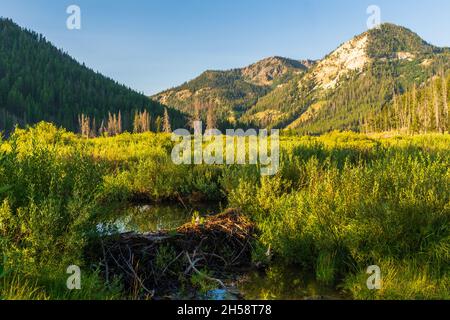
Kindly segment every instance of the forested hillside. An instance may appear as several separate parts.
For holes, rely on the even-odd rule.
[[[131,130],[136,111],[148,110],[154,129],[158,118],[162,119],[164,112],[164,107],[160,104],[80,64],[67,54],[56,48],[41,35],[23,29],[10,20],[6,19],[0,19],[0,131],[12,129],[16,123],[22,126],[35,123],[43,120],[52,122],[73,131],[79,131],[79,116],[83,114],[89,117],[92,126],[98,131],[102,122],[108,123],[108,113],[120,115],[122,130]],[[175,110],[168,110],[173,125],[184,126],[186,121],[181,113]]]
[[[249,110],[242,120],[257,125],[294,129],[301,133],[318,134],[334,130],[352,130],[356,131],[373,130],[384,130],[393,126],[380,126],[380,120],[376,120],[392,105],[394,97],[411,90],[415,86],[420,88],[437,76],[445,73],[450,68],[450,57],[448,49],[434,47],[422,40],[419,36],[408,29],[390,24],[383,24],[381,28],[368,31],[346,43],[321,61],[306,74],[286,85],[270,93]],[[408,105],[408,109],[416,112],[418,108]],[[441,107],[441,118],[446,114]],[[442,89],[435,89],[440,91],[439,97],[442,97]],[[419,132],[425,130],[418,127]]]
[[[207,111],[208,105],[213,104],[214,110],[217,118],[224,122],[228,121],[233,122],[234,114],[244,111],[257,102],[258,98],[265,95],[268,91],[267,86],[259,86],[245,81],[238,70],[233,70],[229,71],[207,71],[197,78],[175,89],[160,94],[154,97],[160,102],[174,107],[192,115],[196,112],[200,112],[203,119]]]
[[[224,123],[235,124],[244,112],[257,103],[260,98],[266,95],[275,88],[280,87],[305,71],[315,63],[311,61],[300,61],[277,57],[270,57],[244,68],[222,71],[206,71],[198,77],[180,86],[160,93],[154,96],[157,101],[191,114],[200,113],[200,117],[206,118],[207,108],[212,107],[219,125]]]
[[[420,108],[416,105],[420,101],[404,100],[403,110],[408,110],[408,119],[394,124],[387,124],[385,117],[393,114],[392,108],[395,98],[399,99],[406,93],[426,86],[436,78],[447,74],[450,67],[450,52],[448,48],[439,48],[428,43],[411,30],[392,24],[384,24],[377,28],[363,33],[344,43],[321,60],[316,62],[306,61],[301,62],[278,57],[268,58],[246,68],[227,71],[209,71],[177,88],[169,90],[155,96],[158,101],[192,114],[199,113],[197,109],[203,107],[202,118],[206,116],[212,103],[217,122],[229,122],[241,127],[270,127],[291,129],[301,134],[320,134],[335,130],[374,131],[394,129],[400,130],[413,130],[418,132],[441,131],[448,129],[443,124],[448,122],[448,113],[445,106],[443,95],[448,98],[448,87],[443,89],[438,84],[434,91],[417,98],[424,99]],[[439,111],[429,112],[430,117],[439,117],[439,126],[428,124],[428,115],[424,115],[425,109],[436,110],[439,103]],[[407,115],[395,115],[396,119]]]
[[[449,99],[450,75],[442,73],[440,76],[435,76],[420,87],[414,85],[401,95],[394,93],[392,100],[380,113],[369,115],[363,124],[364,130],[368,132],[379,131],[403,130],[409,133],[448,132],[450,128],[449,107]]]
[[[438,76],[448,70],[450,59],[438,59],[424,67],[423,60],[388,62],[390,61],[382,61],[372,64],[361,73],[354,73],[347,79],[341,82],[339,87],[332,91],[325,92],[318,96],[313,104],[295,121],[289,127],[303,133],[321,133],[334,130],[375,131],[396,130],[412,128],[411,123],[404,121],[395,125],[383,125],[386,113],[391,110],[395,99],[401,97],[405,93],[425,86]],[[419,110],[415,105],[417,100],[410,99],[403,101],[405,110],[409,110],[408,115],[411,119],[419,116]],[[447,89],[436,88],[435,96],[442,102],[440,108],[444,118],[443,98],[444,94],[448,97]],[[432,95],[427,95],[431,100],[423,102],[433,104]],[[415,128],[421,132],[426,132],[425,128]]]
[[[191,81],[156,95],[152,100],[80,64],[67,54],[56,48],[41,35],[22,29],[10,20],[2,19],[0,23],[0,131],[9,131],[17,124],[22,126],[45,120],[91,137],[106,132],[115,134],[125,131],[170,131],[171,127],[189,127],[193,119],[206,121],[209,127],[271,127],[292,129],[302,134],[319,134],[335,130],[373,131],[402,130],[413,132],[448,131],[448,80],[450,65],[450,49],[433,46],[408,29],[391,24],[383,24],[380,28],[365,32],[353,38],[319,61],[301,61],[278,57],[267,58],[244,68],[225,71],[208,71]]]

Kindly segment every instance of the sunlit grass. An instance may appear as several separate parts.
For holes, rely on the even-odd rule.
[[[334,132],[318,137],[281,136],[280,172],[272,177],[261,177],[258,168],[252,165],[174,165],[169,156],[173,145],[170,135],[149,133],[87,139],[43,123],[27,130],[19,130],[9,139],[0,143],[0,255],[4,255],[11,272],[0,278],[0,296],[4,299],[109,299],[121,296],[117,287],[106,287],[100,277],[87,266],[86,291],[69,293],[65,287],[65,265],[77,263],[85,266],[83,251],[90,237],[95,237],[95,227],[105,214],[106,204],[136,200],[155,201],[177,201],[181,198],[220,201],[227,200],[230,207],[238,207],[255,221],[258,227],[259,251],[264,253],[269,248],[276,259],[309,271],[324,283],[343,287],[356,299],[449,299],[450,259],[450,135],[433,134],[414,136],[395,134],[373,134],[369,136],[350,132]],[[380,291],[367,290],[365,269],[372,264],[380,265],[383,276],[383,285]]]

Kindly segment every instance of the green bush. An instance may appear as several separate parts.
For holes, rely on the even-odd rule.
[[[88,239],[98,236],[96,225],[107,217],[110,205],[117,203],[123,205],[132,200],[173,201],[186,197],[201,200],[228,200],[228,207],[238,208],[255,222],[257,229],[257,241],[253,255],[254,261],[269,264],[276,260],[314,274],[321,282],[343,286],[353,297],[361,299],[448,298],[450,274],[450,195],[448,191],[450,182],[450,135],[394,136],[389,138],[335,132],[319,137],[281,136],[280,172],[272,177],[261,177],[258,165],[173,165],[170,156],[172,144],[168,135],[147,134],[84,139],[45,123],[26,130],[17,130],[7,141],[0,141],[0,297],[10,299],[24,299],[117,298],[121,291],[115,283],[105,284],[84,255]],[[83,267],[86,291],[70,292],[65,288],[66,268],[73,263]],[[382,268],[383,290],[371,291],[365,286],[367,266],[376,264]],[[162,267],[173,254],[162,248],[157,263]],[[192,280],[199,288],[208,287],[200,275]]]

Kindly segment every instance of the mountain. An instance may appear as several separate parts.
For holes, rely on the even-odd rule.
[[[302,61],[289,59],[281,57],[270,57],[242,69],[239,69],[244,80],[255,85],[264,86],[270,86],[279,85],[286,82],[290,78],[295,75],[307,70],[314,64],[314,61],[304,60]]]
[[[136,126],[160,130],[166,108],[173,127],[186,127],[192,115],[212,119],[219,128],[234,126],[245,127],[268,127],[294,130],[300,133],[319,134],[333,130],[386,130],[395,129],[421,132],[449,130],[448,113],[450,49],[433,46],[408,29],[392,24],[385,24],[361,34],[348,41],[319,61],[302,61],[279,57],[271,57],[243,68],[224,71],[206,71],[198,77],[180,86],[160,93],[150,98],[134,91],[88,68],[54,46],[41,35],[24,29],[7,19],[0,19],[0,131],[10,131],[17,123],[22,126],[44,120],[55,123],[73,131],[79,131],[80,114],[89,117],[88,123],[98,131],[101,123],[111,119],[110,114],[117,115],[112,122],[116,127],[119,113],[123,129],[130,131]],[[82,127],[86,126],[86,117],[82,118]]]
[[[56,48],[41,35],[24,29],[8,19],[0,19],[0,131],[9,131],[17,124],[23,125],[35,123],[41,121],[50,121],[76,132],[79,126],[78,119],[80,114],[85,114],[95,121],[98,125],[107,118],[109,113],[121,113],[123,130],[131,130],[135,111],[142,111],[147,110],[154,121],[158,117],[163,117],[164,111],[164,106],[96,72],[77,62],[66,53]],[[173,126],[185,126],[186,120],[179,111],[168,109]]]
[[[206,71],[198,77],[178,87],[157,94],[153,98],[161,103],[165,104],[191,114],[193,114],[197,105],[204,109],[204,106],[212,103],[216,114],[216,117],[224,122],[229,122],[234,123],[244,112],[257,103],[258,99],[264,96],[277,87],[281,86],[295,77],[307,71],[314,63],[313,61],[300,61],[279,57],[270,57],[244,68],[236,69],[225,71]]]
[[[437,75],[445,80],[450,64],[450,49],[433,46],[422,39],[417,34],[406,28],[392,24],[386,23],[377,28],[365,32],[344,43],[335,50],[319,61],[300,61],[277,57],[265,59],[246,68],[224,71],[207,71],[197,78],[178,87],[157,94],[154,98],[160,102],[192,114],[195,110],[198,103],[206,105],[212,101],[215,106],[216,117],[224,124],[228,120],[237,126],[246,127],[272,127],[289,129],[303,133],[318,134],[334,130],[349,130],[362,131],[380,125],[370,125],[370,121],[380,124],[378,117],[386,115],[386,110],[392,108],[394,97],[399,97],[432,81]],[[442,101],[441,116],[446,115],[444,100]]]
[[[447,71],[450,65],[450,57],[448,48],[439,48],[429,44],[408,29],[391,24],[383,24],[379,28],[370,30],[348,41],[317,63],[305,73],[296,77],[282,87],[277,88],[263,97],[242,116],[241,121],[248,125],[277,127],[297,130],[302,133],[311,133],[318,134],[332,130],[362,130],[363,124],[376,114],[381,112],[391,104],[394,95],[400,95],[414,86],[422,85],[438,74]]]

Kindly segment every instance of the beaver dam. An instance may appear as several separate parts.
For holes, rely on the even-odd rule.
[[[172,231],[160,231],[143,234],[132,232],[124,233],[105,237],[93,246],[90,253],[92,261],[100,261],[101,272],[107,282],[119,280],[124,289],[135,298],[147,299],[170,298],[180,298],[180,293],[185,297],[193,296],[194,292],[211,290],[215,288],[225,289],[224,280],[247,271],[251,268],[251,255],[255,229],[253,224],[237,210],[230,209],[223,213],[206,219],[199,218]],[[174,297],[174,292],[179,294]]]

